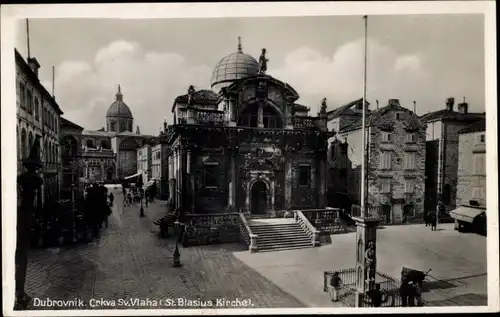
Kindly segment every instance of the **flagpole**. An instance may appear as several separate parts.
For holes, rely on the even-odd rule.
[[[364,16],[364,53],[363,76],[363,85],[362,124],[362,146],[363,150],[362,153],[361,176],[361,215],[363,218],[366,214],[365,209],[365,201],[366,193],[365,195],[366,169],[366,120],[366,94],[367,72],[367,26],[368,16]]]

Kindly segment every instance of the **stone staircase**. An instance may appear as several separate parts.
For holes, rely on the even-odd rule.
[[[259,252],[268,251],[273,251],[304,248],[314,247],[313,246],[311,239],[298,223],[295,222],[294,219],[286,218],[276,218],[274,219],[258,218],[253,217],[247,220],[252,233],[257,235],[257,249]]]

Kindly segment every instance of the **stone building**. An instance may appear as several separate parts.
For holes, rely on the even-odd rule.
[[[147,142],[137,150],[137,172],[142,178],[142,184],[146,185],[152,177],[152,144],[149,143],[151,142]]]
[[[133,118],[131,110],[124,101],[120,86],[119,85],[115,100],[108,108],[105,119],[106,127],[99,130],[84,130],[82,133],[83,142],[82,143],[83,149],[82,153],[84,166],[82,170],[82,175],[88,182],[99,181],[111,181],[120,180],[126,177],[137,173],[137,151],[150,136],[140,134],[138,125],[135,133],[133,130]]]
[[[41,189],[37,194],[36,205],[40,208],[48,204],[55,202],[59,197],[60,190],[61,166],[61,157],[59,149],[59,144],[60,122],[63,112],[54,98],[45,88],[41,83],[38,77],[40,65],[35,57],[28,57],[26,62],[17,50],[15,51],[16,73],[16,106],[17,112],[16,116],[17,150],[17,170],[19,175],[23,170],[22,161],[29,155],[29,151],[37,135],[40,136],[41,143],[40,156],[43,163],[41,174],[43,181]]]
[[[80,172],[82,169],[82,132],[84,128],[66,119],[61,117],[60,130],[60,143],[62,167],[61,190],[61,199],[78,199],[83,192],[83,184],[80,183]]]
[[[391,99],[387,106],[372,111],[366,116],[367,131],[366,186],[366,205],[378,208],[387,223],[402,223],[405,218],[421,218],[424,209],[425,171],[425,134],[426,128],[415,113],[401,106],[398,99]],[[347,171],[345,172],[347,192],[353,203],[360,204],[361,200],[360,190],[361,184],[361,166],[363,154],[362,139],[362,120],[358,121],[341,129],[338,134],[338,139],[334,144],[341,151],[339,155],[347,155]]]
[[[161,142],[162,137],[167,129],[165,124],[165,131],[161,132],[158,138],[158,142],[152,148],[152,179],[155,179],[158,187],[158,198],[166,200],[169,196],[168,183],[169,179],[168,172],[168,145]]]
[[[438,110],[421,116],[421,120],[427,124],[426,143],[426,204],[425,208],[427,211],[436,210],[437,201],[441,198],[448,212],[456,207],[457,191],[458,156],[459,140],[459,131],[471,124],[486,117],[484,113],[472,113],[468,111],[468,104],[465,102],[458,104],[458,111],[454,110],[455,102],[454,98],[447,98],[445,109]]]
[[[325,208],[326,162],[327,139],[331,136],[326,127],[326,109],[317,117],[303,115],[309,108],[295,103],[300,96],[291,86],[265,73],[267,60],[264,56],[260,65],[253,57],[243,52],[239,44],[238,50],[220,60],[213,71],[210,90],[197,90],[191,86],[187,94],[176,97],[172,109],[174,121],[163,138],[169,149],[170,196],[179,212],[208,213],[241,210],[255,214],[274,214],[278,211],[296,208]]]
[[[460,206],[467,206],[486,210],[486,122],[484,118],[459,131],[458,168],[456,204],[457,208]]]

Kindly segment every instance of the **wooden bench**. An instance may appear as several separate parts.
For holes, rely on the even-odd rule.
[[[154,224],[159,226],[160,228],[160,234],[162,238],[167,236],[168,238],[168,228],[170,227],[174,228],[175,220],[176,222],[177,216],[174,214],[169,214],[165,216],[164,216],[153,222]]]

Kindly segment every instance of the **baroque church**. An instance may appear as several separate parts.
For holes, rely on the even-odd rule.
[[[325,207],[327,140],[334,135],[327,128],[326,104],[322,105],[321,110],[316,116],[310,116],[308,107],[298,104],[299,94],[289,85],[266,73],[268,60],[264,48],[258,61],[244,52],[240,41],[237,50],[221,59],[214,68],[211,80],[211,89],[197,89],[191,85],[186,94],[178,96],[174,101],[172,109],[174,121],[162,136],[162,143],[167,144],[169,149],[168,161],[170,184],[169,188],[172,206],[181,213],[219,213],[239,210],[254,214],[273,215],[284,210],[321,208]]]
[[[105,127],[98,130],[82,130],[82,158],[81,162],[82,166],[81,175],[87,182],[119,180],[137,173],[137,149],[141,147],[144,141],[152,137],[140,133],[139,126],[133,131],[134,118],[129,107],[124,101],[120,86],[119,85],[115,100],[109,107],[106,114],[105,123]]]

